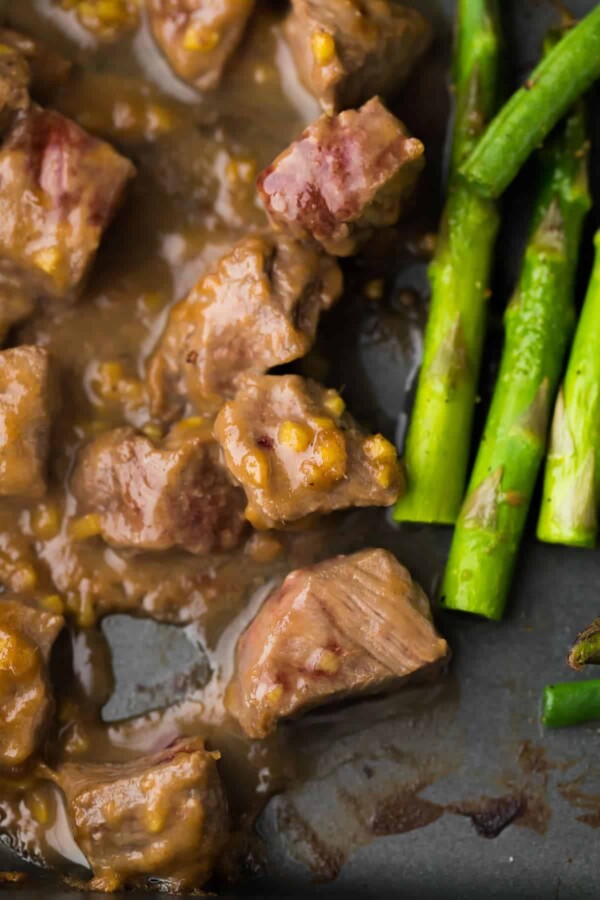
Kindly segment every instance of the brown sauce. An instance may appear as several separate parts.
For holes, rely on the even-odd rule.
[[[385,545],[391,533],[383,511],[367,511],[329,519],[310,530],[278,535],[284,551],[271,562],[260,561],[261,551],[248,543],[233,555],[204,559],[173,551],[135,556],[110,548],[99,539],[79,541],[70,534],[76,506],[65,485],[75,454],[86,437],[127,423],[139,429],[151,421],[141,376],[170,306],[187,292],[207,266],[238,238],[265,225],[251,179],[243,173],[260,171],[318,114],[317,104],[300,85],[278,27],[277,4],[261,3],[243,47],[219,91],[201,97],[174,79],[144,28],[121,42],[96,48],[71,17],[46,0],[8,4],[4,20],[9,26],[45,40],[79,64],[68,81],[51,99],[52,106],[112,143],[136,163],[138,174],[122,210],[103,242],[83,296],[76,306],[47,305],[12,336],[11,344],[30,342],[47,348],[59,362],[64,403],[53,424],[50,491],[41,503],[0,502],[0,582],[6,589],[42,602],[58,595],[70,622],[56,661],[57,715],[44,757],[51,766],[63,760],[125,761],[164,746],[180,735],[201,734],[222,753],[221,767],[237,832],[251,824],[271,793],[305,775],[302,758],[294,748],[293,726],[260,743],[247,741],[223,709],[223,691],[231,676],[235,643],[271,584],[294,567],[369,544]],[[419,210],[413,228],[396,229],[347,268],[349,288],[345,312],[325,321],[318,347],[298,367],[334,387],[348,386],[356,416],[394,437],[397,417],[418,364],[423,311],[419,296],[437,205],[435,189]],[[166,696],[141,683],[137,699],[148,712],[124,721],[106,721],[102,711],[116,686],[102,618],[115,613],[186,627],[189,640],[199,648],[186,672],[172,674]],[[0,779],[0,830],[3,841],[25,859],[69,872],[86,862],[70,836],[63,801],[38,764]],[[438,55],[415,89],[406,90],[403,117],[428,145],[431,186],[437,177],[446,101],[440,78],[444,68]],[[434,821],[434,806],[423,799],[401,827],[389,823],[398,813],[382,807],[369,828],[373,834],[385,834]],[[443,111],[418,103],[420,85],[436,83]],[[112,391],[102,383],[107,364],[120,366],[119,388]],[[396,366],[395,388],[380,375]],[[435,565],[427,562],[423,572],[433,580]],[[345,720],[342,713],[333,725],[343,733]],[[409,262],[397,283],[398,261]],[[328,872],[338,867],[338,858],[325,861]]]

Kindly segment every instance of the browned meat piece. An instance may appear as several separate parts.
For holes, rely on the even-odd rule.
[[[273,729],[279,719],[300,713],[312,707],[352,695],[382,691],[410,678],[433,676],[450,656],[449,646],[435,631],[427,597],[408,572],[387,550],[368,549],[350,556],[339,556],[309,568],[292,572],[278,589],[267,598],[256,617],[240,639],[236,651],[236,672],[227,692],[227,707],[251,738],[263,738]]]
[[[11,125],[16,114],[28,109],[30,105],[29,87],[31,79],[31,72],[26,60],[20,52],[2,42],[0,29],[0,132],[4,133]]]
[[[34,298],[23,289],[17,278],[4,278],[0,277],[0,344],[4,341],[10,328],[28,317],[34,311]]]
[[[246,25],[255,6],[255,0],[149,0],[150,23],[156,41],[175,73],[181,78],[200,90],[211,90],[219,84],[228,61],[241,41]]]
[[[219,754],[206,751],[202,739],[186,738],[159,752],[126,764],[65,764],[59,770],[57,779],[65,793],[75,839],[88,860],[94,876],[90,889],[113,891],[124,885],[140,884],[149,876],[167,881],[172,891],[202,885],[209,877],[227,838],[228,830],[227,806],[216,765]]]
[[[56,52],[44,43],[28,36],[8,29],[0,28],[0,44],[17,51],[26,61],[29,67],[31,80],[30,89],[34,98],[42,103],[46,103],[52,95],[53,91],[65,82],[72,68],[72,63]]]
[[[358,110],[349,110],[333,118],[323,115],[313,124],[258,177],[258,188],[273,226],[288,230],[296,239],[314,238],[332,255],[346,256],[356,252],[358,246],[372,234],[373,229],[393,225],[397,221],[424,165],[424,148],[420,141],[409,136],[403,124],[385,108],[378,98],[374,98]]]
[[[0,766],[9,767],[22,764],[35,752],[42,738],[54,707],[47,669],[52,647],[64,624],[63,617],[29,607],[25,603],[6,598],[0,598]]]
[[[30,286],[54,296],[67,296],[79,286],[94,256],[103,233],[113,216],[128,180],[134,173],[133,166],[109,145],[85,132],[74,123],[55,112],[36,108],[27,115],[18,119],[0,150],[0,266],[4,272],[20,274]]]
[[[140,0],[84,0],[53,0],[56,4],[69,11],[73,11],[81,24],[99,40],[104,41],[113,41],[121,39],[139,26],[141,5]]]
[[[356,107],[376,94],[389,94],[400,86],[418,59],[430,44],[433,29],[420,13],[389,0],[292,0],[292,10],[286,22],[285,30],[300,77],[306,87],[317,97],[328,115],[350,107]]]
[[[337,391],[325,389],[313,381],[289,374],[289,376],[247,376],[235,398],[223,407],[215,423],[215,435],[223,447],[226,463],[232,475],[244,487],[248,500],[246,517],[257,528],[277,527],[314,513],[324,513],[355,506],[388,506],[394,504],[405,484],[395,449],[382,435],[371,436],[363,432],[352,418],[344,412],[344,404]]]
[[[16,496],[28,498],[41,497],[46,491],[45,470],[49,440],[53,395],[48,354],[46,350],[32,346],[23,346],[0,352],[0,496]]]
[[[200,554],[230,550],[238,544],[245,526],[243,492],[232,484],[220,460],[219,448],[202,427],[194,428],[193,421],[176,426],[160,445],[129,428],[121,428],[100,436],[81,451],[72,480],[72,489],[83,510],[99,515],[99,531],[107,542],[117,547],[145,550],[164,550],[179,546],[193,553]]]
[[[321,311],[330,308],[341,293],[342,277],[338,264],[320,252],[285,239],[277,241],[266,237],[248,237],[237,244],[218,263],[171,312],[165,332],[149,366],[148,376],[153,414],[170,420],[180,414],[187,400],[198,410],[219,410],[224,398],[233,396],[241,375],[249,372],[258,374],[303,356],[312,345]]]

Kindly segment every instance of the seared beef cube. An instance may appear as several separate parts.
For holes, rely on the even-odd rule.
[[[153,414],[170,420],[181,412],[188,400],[198,410],[218,410],[226,398],[233,396],[241,375],[248,372],[261,374],[272,367],[292,361],[304,355],[312,345],[321,311],[330,308],[341,292],[342,277],[337,263],[320,252],[291,241],[260,237],[249,237],[236,244],[196,286],[189,296],[172,309],[165,332],[149,367],[149,384]]]
[[[215,423],[215,434],[224,451],[226,464],[234,478],[244,487],[248,500],[246,517],[257,528],[278,527],[313,513],[324,513],[355,506],[388,506],[394,504],[405,484],[395,449],[382,435],[367,435],[344,410],[344,404],[338,393],[299,376],[248,376],[234,399],[223,407]]]
[[[292,0],[292,10],[284,27],[302,83],[320,100],[324,110],[331,115],[350,107],[356,107],[376,94],[389,94],[400,86],[418,59],[430,44],[432,33],[430,25],[420,13],[389,0]]]
[[[56,4],[74,13],[77,17],[81,25],[94,35],[99,41],[113,41],[121,39],[139,26],[141,4],[140,0],[84,0],[53,0]]]
[[[129,428],[121,428],[100,436],[80,452],[72,480],[72,490],[84,512],[97,514],[101,536],[112,546],[142,550],[164,550],[178,546],[198,555],[230,550],[238,544],[245,526],[243,492],[232,483],[221,461],[219,448],[205,429],[184,423],[175,427],[160,445]]]
[[[424,165],[423,146],[420,141],[409,136],[404,125],[386,109],[378,98],[374,98],[358,110],[348,110],[333,118],[323,115],[313,124],[258,177],[258,188],[268,214],[274,226],[287,230],[297,239],[315,239],[332,255],[347,256],[355,252],[360,244],[371,236],[373,229],[393,225],[397,221]]]
[[[405,568],[386,550],[368,549],[350,556],[339,556],[309,568],[292,572],[267,599],[237,645],[235,674],[227,692],[226,706],[251,738],[263,738],[273,729],[279,719],[300,713],[312,707],[353,695],[383,691],[409,679],[432,677],[449,657],[448,644],[435,630],[427,597]]]
[[[45,468],[48,449],[53,396],[48,354],[46,350],[33,346],[23,346],[0,352],[0,496],[15,496],[27,498],[38,498],[46,492]]]
[[[54,705],[47,670],[52,647],[64,624],[63,617],[33,608],[20,601],[0,597],[0,766],[9,767],[24,763],[37,749],[53,711]]]
[[[167,881],[171,890],[201,886],[209,877],[227,838],[228,830],[227,806],[216,765],[219,754],[206,751],[203,740],[196,738],[186,738],[159,752],[125,764],[65,764],[59,769],[58,780],[66,796],[69,816],[77,843],[87,858],[94,876],[90,889],[113,891],[126,884],[139,884],[149,877]]]
[[[22,54],[17,50],[2,42],[0,29],[0,132],[4,133],[12,123],[15,115],[28,109],[31,102],[29,92],[31,77],[30,68]]]
[[[116,209],[128,180],[134,173],[133,166],[106,143],[88,134],[74,123],[53,111],[36,108],[27,115],[18,119],[0,150],[0,267],[5,271],[19,273],[34,289],[60,297],[68,295],[79,286],[97,250],[100,240]]]
[[[34,299],[22,286],[17,278],[3,277],[0,273],[0,344],[4,341],[9,331],[13,326],[30,316],[34,308]]]
[[[17,51],[27,62],[30,72],[31,79],[30,90],[33,97],[41,103],[46,103],[50,98],[54,90],[66,80],[72,68],[72,63],[56,52],[43,42],[9,29],[0,28],[0,44]]]
[[[238,46],[255,5],[255,0],[149,0],[149,17],[155,40],[167,59],[175,74],[200,90],[209,90],[218,86],[228,61]]]

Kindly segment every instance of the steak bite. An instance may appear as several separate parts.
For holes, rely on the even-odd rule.
[[[347,256],[355,253],[361,243],[370,237],[374,229],[394,225],[398,219],[425,163],[423,144],[418,139],[410,137],[404,125],[388,111],[378,98],[374,98],[357,110],[348,110],[335,117],[321,116],[259,176],[257,184],[260,195],[274,227],[285,230],[298,240],[312,239],[321,244],[327,252],[337,256]]]
[[[46,491],[45,471],[49,442],[52,406],[54,399],[48,354],[46,350],[33,346],[22,346],[0,352],[0,496],[10,496],[26,498],[37,498],[42,496]]]
[[[94,876],[89,889],[113,891],[125,885],[141,884],[148,877],[165,880],[172,891],[201,886],[208,879],[228,836],[228,818],[226,802],[216,765],[219,754],[206,751],[202,739],[186,738],[161,751],[129,763],[113,764],[65,764],[58,770],[57,779],[66,796],[68,812],[76,841],[88,860]]]
[[[120,428],[100,436],[80,451],[72,479],[72,490],[83,512],[97,515],[99,534],[114,547],[153,551],[179,547],[197,555],[231,550],[239,543],[245,526],[243,492],[233,485],[220,461],[219,447],[202,427],[194,428],[193,422],[188,426],[185,422],[175,427],[162,443],[158,444],[129,428]]]
[[[255,0],[149,0],[148,8],[151,28],[156,41],[176,75],[200,90],[209,90],[218,86],[228,61],[240,43],[248,21],[254,9]]]
[[[113,216],[123,194],[126,183],[134,174],[134,167],[108,144],[90,135],[74,123],[53,111],[36,108],[18,119],[0,150],[0,269],[10,274],[19,274],[32,289],[57,297],[67,297],[79,287],[94,257],[103,233]]]
[[[350,556],[339,556],[309,568],[292,572],[267,599],[237,645],[235,674],[228,688],[226,700],[227,708],[251,738],[263,738],[275,727],[279,719],[301,713],[312,707],[353,695],[382,691],[414,677],[432,677],[449,658],[449,647],[434,627],[427,597],[405,568],[385,549],[367,549]]]
[[[330,308],[342,292],[342,277],[338,264],[318,250],[285,238],[252,236],[239,241],[171,312],[166,329],[149,366],[148,377],[153,415],[170,420],[182,412],[188,400],[198,410],[217,411],[225,399],[233,396],[241,376],[246,373],[262,374],[271,367],[290,362],[306,354],[313,343],[321,312]]]
[[[36,751],[53,711],[54,704],[47,670],[52,648],[64,624],[63,617],[33,608],[17,600],[2,598],[0,602],[0,766],[10,767],[22,764]]]
[[[256,528],[279,527],[314,513],[324,513],[355,506],[391,506],[404,488],[404,480],[395,449],[383,436],[366,434],[344,410],[344,402],[336,391],[325,389],[315,382],[295,375],[281,376],[248,376],[234,398],[223,407],[215,422],[215,434],[224,451],[226,465],[235,479],[244,487],[248,500],[246,516]]]
[[[432,30],[426,19],[417,11],[386,0],[292,0],[292,11],[286,20],[285,31],[300,77],[306,88],[319,99],[324,110],[331,115],[350,107],[356,107],[376,94],[388,95],[399,87],[431,41]]]

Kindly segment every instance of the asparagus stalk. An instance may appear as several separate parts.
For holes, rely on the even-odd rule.
[[[600,3],[565,36],[540,63],[522,88],[516,91],[497,115],[461,171],[466,180],[485,197],[498,198],[514,178],[525,161],[580,95],[587,90],[600,75]]]
[[[518,286],[505,314],[505,344],[498,378],[482,441],[454,535],[443,585],[443,604],[449,608],[466,611],[497,620],[502,616],[530,501],[545,448],[548,421],[574,319],[573,289],[578,247],[583,221],[590,202],[587,186],[586,133],[582,106],[575,110],[562,130],[540,155],[540,182],[531,229]]]
[[[451,156],[449,197],[444,213],[436,253],[429,272],[432,292],[429,318],[425,336],[423,361],[410,425],[405,446],[405,460],[408,476],[408,489],[396,505],[394,516],[397,521],[454,523],[464,494],[473,413],[484,338],[489,275],[499,218],[494,204],[476,195],[466,186],[456,182],[458,168],[473,150],[489,119],[496,111],[501,51],[497,0],[460,0],[453,67],[456,107]]]
[[[596,619],[591,625],[579,634],[572,648],[568,658],[569,665],[574,669],[578,670],[587,664],[600,664],[600,619]]]
[[[545,726],[551,728],[572,726],[589,721],[600,719],[600,680],[578,681],[545,686],[543,696],[542,722]]]
[[[596,254],[593,272],[577,329],[563,386],[560,391],[555,410],[545,474],[543,497],[537,532],[539,540],[583,547],[594,547],[598,526],[597,516],[600,499],[600,230],[595,236]]]

